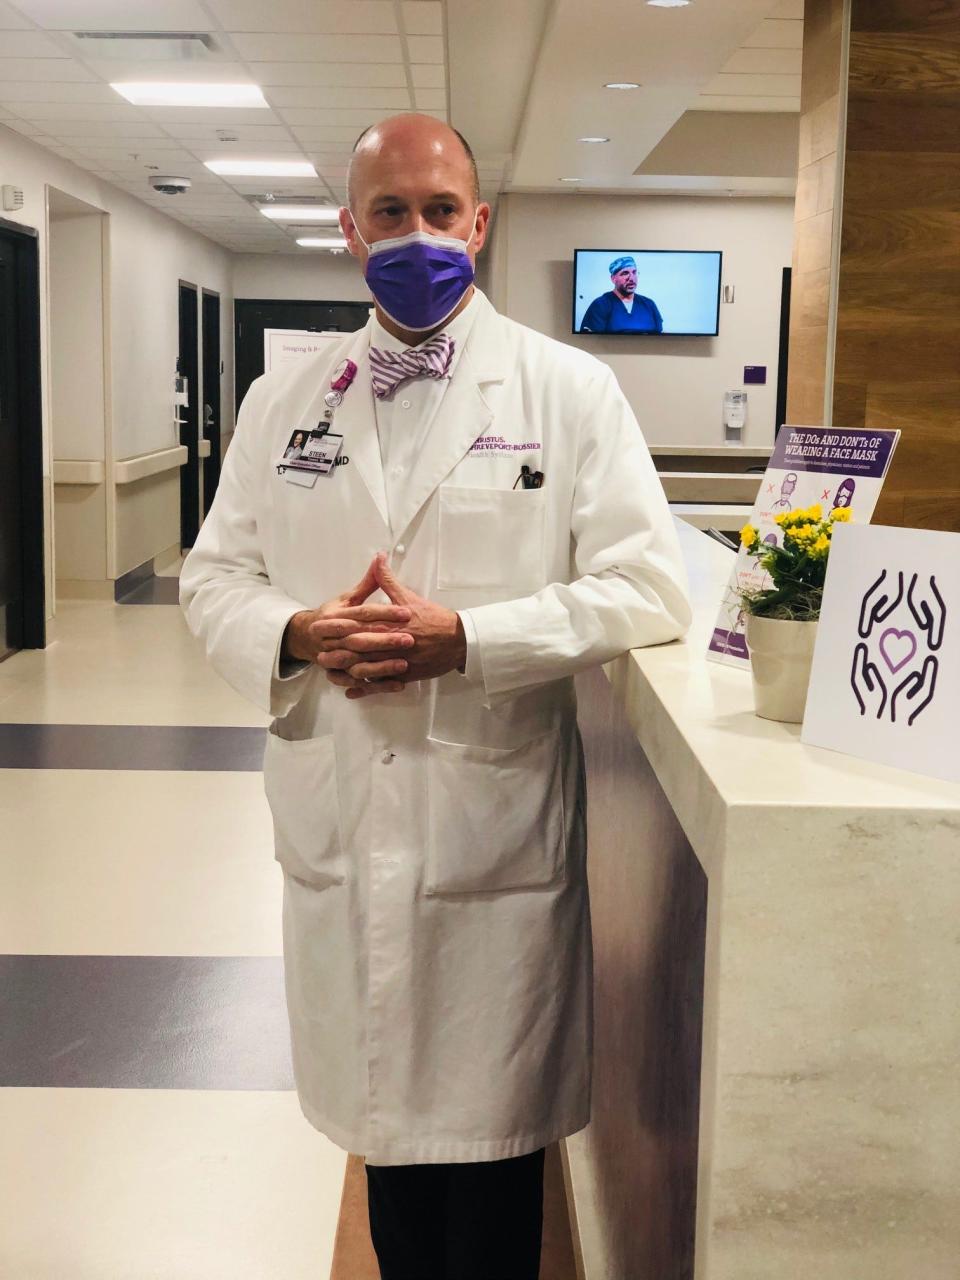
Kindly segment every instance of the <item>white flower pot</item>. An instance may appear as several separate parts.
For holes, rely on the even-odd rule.
[[[817,621],[785,621],[748,614],[746,618],[746,635],[752,670],[756,714],[763,718],[791,723],[802,723],[817,631]]]

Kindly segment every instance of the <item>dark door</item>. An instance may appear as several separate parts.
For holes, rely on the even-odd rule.
[[[235,301],[235,363],[236,405],[238,410],[251,382],[264,372],[264,330],[268,328],[320,331],[340,330],[346,332],[358,330],[366,324],[372,304],[361,302],[337,302],[278,300],[252,300],[243,299]]]
[[[181,544],[183,548],[192,548],[199,530],[200,475],[198,439],[199,410],[198,401],[198,298],[196,286],[181,283],[179,287],[179,351],[177,371],[187,379],[188,403],[179,407],[179,441],[188,448],[188,461],[180,468],[181,528]]]
[[[20,437],[16,359],[16,284],[15,251],[11,243],[0,240],[0,660],[22,646],[23,596],[22,519]]]
[[[40,402],[39,298],[37,242],[34,230],[0,220],[0,661],[21,647],[43,647],[45,639],[43,532],[42,428]]]
[[[216,292],[204,290],[202,298],[203,421],[202,430],[204,439],[210,441],[210,452],[203,463],[203,515],[209,511],[218,486],[221,462],[221,376],[220,297]]]

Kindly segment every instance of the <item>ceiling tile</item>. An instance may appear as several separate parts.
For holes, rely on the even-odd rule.
[[[8,81],[33,81],[41,83],[54,82],[94,82],[96,78],[93,73],[77,62],[64,58],[49,59],[15,58],[5,56],[0,58],[0,83]]]
[[[135,139],[161,137],[162,133],[158,126],[145,122],[122,123],[87,121],[65,121],[57,123],[56,131],[59,136],[66,137],[95,139],[96,138]]]
[[[447,109],[446,90],[437,88],[415,88],[416,107],[421,111],[429,109]]]
[[[301,85],[364,87],[406,87],[406,76],[402,64],[326,63],[276,63],[252,61],[249,65],[255,82],[268,90],[273,86]]]
[[[334,108],[318,109],[301,107],[281,110],[280,114],[286,123],[292,126],[306,127],[313,126],[355,126],[359,129],[384,117],[390,111],[374,108]]]
[[[223,55],[186,64],[179,64],[161,60],[84,58],[84,64],[107,83],[130,81],[139,82],[163,82],[173,79],[220,83],[246,83],[252,79],[244,64]]]
[[[802,49],[750,48],[742,48],[733,55],[723,67],[723,73],[738,74],[777,74],[800,75],[802,67]]]
[[[32,24],[19,14],[9,5],[0,0],[0,30],[30,29]]]
[[[435,0],[404,0],[402,6],[403,22],[407,35],[441,35],[443,30],[442,5]]]
[[[404,88],[366,88],[307,86],[282,87],[278,86],[267,90],[267,95],[274,108],[361,108],[369,110],[409,110],[411,104],[408,90]],[[4,98],[1,86],[0,101]]]
[[[121,101],[115,91],[106,85],[96,83],[72,82],[7,81],[0,79],[0,101],[14,103],[38,102],[51,103],[86,103],[117,104]]]
[[[208,0],[209,7],[223,27],[230,32],[266,32],[392,34],[397,30],[392,0],[272,0],[268,5],[261,0]]]
[[[744,43],[744,47],[753,48],[802,48],[803,38],[803,22],[795,20],[780,20],[768,19],[762,23]]]
[[[140,108],[151,121],[170,127],[171,133],[189,125],[200,125],[240,134],[252,127],[282,127],[278,116],[269,109],[240,108],[166,107]]]
[[[231,33],[232,41],[241,57],[248,61],[270,61],[293,62],[334,61],[358,63],[378,63],[401,62],[402,55],[399,37],[394,35],[312,35]]]
[[[140,110],[121,101],[114,95],[114,103],[70,103],[59,101],[26,101],[18,103],[15,109],[19,115],[32,120],[46,120],[93,121],[122,123],[126,122],[135,123],[145,118]],[[0,86],[0,100],[5,100],[3,92]]]
[[[152,3],[131,4],[128,0],[85,0],[81,6],[74,0],[17,0],[18,7],[39,26],[54,30],[189,31],[206,31],[209,27],[209,18],[201,4],[193,0],[158,0]]]
[[[410,61],[414,63],[429,64],[444,64],[444,46],[442,38],[435,36],[410,36],[407,40]]]
[[[183,140],[194,140],[220,144],[230,154],[248,142],[277,143],[290,142],[290,132],[282,125],[244,125],[234,128],[228,126],[230,133],[239,139],[234,143],[222,143],[218,137],[218,132],[223,130],[225,126],[188,121],[181,124],[166,123],[166,130],[171,136]]]
[[[25,136],[35,136],[44,134],[45,130],[35,123],[16,118],[12,116],[4,121],[4,127],[17,132]]]
[[[441,65],[412,63],[411,70],[413,82],[416,88],[444,87],[446,83],[445,67]]]
[[[291,128],[295,137],[303,143],[315,143],[339,142],[348,144],[347,151],[351,149],[359,131],[356,127],[320,126],[311,126],[299,127],[295,126]]]
[[[40,31],[5,31],[0,45],[0,59],[13,58],[30,58],[53,59],[67,58],[69,55],[62,51],[57,43]]]

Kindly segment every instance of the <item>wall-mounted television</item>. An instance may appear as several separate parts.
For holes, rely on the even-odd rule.
[[[612,249],[575,249],[572,332],[625,336],[714,336],[718,333],[722,256],[720,251]]]

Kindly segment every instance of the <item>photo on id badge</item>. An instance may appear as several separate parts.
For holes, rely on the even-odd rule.
[[[327,474],[333,469],[342,444],[343,436],[332,433],[325,429],[308,431],[302,428],[294,430],[287,445],[284,450],[280,465],[285,469],[292,469],[319,474]]]

